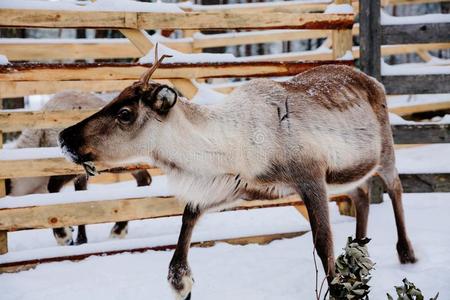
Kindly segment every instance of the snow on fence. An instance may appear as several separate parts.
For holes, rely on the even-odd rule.
[[[323,37],[332,39],[332,50],[327,51],[320,62],[279,62],[287,59],[281,56],[261,61],[242,61],[171,63],[164,64],[155,73],[154,77],[159,80],[168,80],[184,94],[191,98],[199,89],[190,80],[204,78],[291,76],[315,66],[329,63],[352,64],[351,60],[336,60],[352,50],[352,34],[358,33],[358,29],[352,31],[354,15],[347,13],[316,13],[326,9],[330,1],[308,3],[292,1],[280,4],[260,3],[202,8],[198,6],[181,7],[185,12],[151,12],[117,11],[22,9],[13,6],[0,12],[0,27],[99,28],[118,28],[130,41],[109,41],[93,44],[88,41],[74,45],[69,41],[58,41],[59,51],[80,52],[71,58],[101,58],[95,54],[103,49],[108,53],[102,58],[134,54],[130,57],[144,56],[153,46],[155,42],[139,29],[185,29],[191,36],[180,41],[164,39],[162,43],[182,52],[193,52],[202,48],[223,45],[244,44],[251,39],[256,43],[283,40]],[[175,198],[127,195],[120,199],[100,199],[97,193],[85,201],[77,201],[78,196],[59,203],[56,195],[47,195],[47,205],[32,205],[0,208],[0,253],[7,253],[7,232],[17,230],[142,219],[179,215],[182,208]],[[106,91],[121,89],[137,79],[148,66],[137,64],[98,63],[92,64],[35,64],[14,63],[0,66],[0,92],[3,97],[42,93],[51,93],[64,89],[81,88],[85,90]],[[83,173],[82,169],[59,156],[38,157],[29,150],[21,154],[16,150],[0,153],[0,197],[4,190],[4,179],[31,176],[45,176]],[[68,126],[86,117],[94,111],[77,110],[73,111],[31,112],[16,111],[0,113],[0,133],[20,130],[27,127],[40,128],[58,128]],[[397,124],[392,127],[396,143],[436,143],[449,142],[449,125],[425,125]],[[449,174],[402,174],[401,178],[406,191],[449,191]],[[46,59],[59,58],[51,49],[54,41],[36,45],[36,41],[26,41],[17,42],[9,40],[0,43],[0,49],[14,50],[21,46],[23,58],[34,51],[27,52],[26,47],[46,52]],[[307,218],[306,212],[297,196],[269,202],[257,201],[243,204],[240,209],[293,205]],[[203,36],[186,30],[211,29],[276,29],[263,32]],[[440,43],[401,47],[387,46],[385,52],[392,54],[415,50],[419,47],[427,50],[449,47],[449,40]],[[108,172],[128,171],[141,168],[148,169],[152,175],[161,175],[160,171],[144,164],[104,170]],[[351,209],[347,197],[338,194],[334,199],[343,212],[349,213]],[[0,271],[18,270],[24,265],[20,262],[10,262],[6,265],[0,263]],[[358,2],[339,0],[335,4],[352,4],[357,7]],[[325,53],[311,53],[311,56],[295,57],[313,59]],[[315,29],[312,31],[293,31],[285,29]],[[278,238],[285,235],[271,235],[267,240]],[[394,0],[389,3],[402,3],[407,1]],[[358,49],[353,49],[355,56],[359,55]],[[253,239],[259,241],[263,237],[259,236]],[[62,258],[48,258],[56,261]],[[37,59],[31,55],[28,59]],[[432,2],[424,0],[416,2]]]

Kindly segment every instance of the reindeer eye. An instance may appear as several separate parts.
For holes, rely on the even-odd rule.
[[[129,108],[122,108],[119,112],[117,116],[118,120],[122,123],[124,124],[128,124],[132,121],[133,117],[133,114]]]

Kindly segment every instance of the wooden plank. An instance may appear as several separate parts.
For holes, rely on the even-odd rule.
[[[70,90],[78,90],[88,92],[109,92],[120,91],[133,84],[136,80],[84,80],[62,81],[0,81],[0,94],[4,97],[15,97],[38,94],[38,95],[47,94],[53,94],[61,91]],[[155,80],[155,81],[166,84],[170,84],[169,80]]]
[[[7,231],[0,230],[0,255],[8,252],[8,240]],[[6,188],[5,181],[4,179],[0,179],[0,198],[4,197],[6,194]],[[3,132],[0,126],[0,149],[4,148],[3,147]],[[2,105],[2,103],[1,102],[0,105],[0,109]]]
[[[450,23],[430,23],[428,24],[418,24],[396,25],[383,25],[381,30],[382,34],[382,44],[386,45],[399,44],[424,43],[441,43],[450,41]]]
[[[184,205],[172,197],[152,197],[150,198],[140,198],[72,203],[4,209],[0,209],[0,230],[9,231],[38,228],[52,228],[85,224],[90,224],[164,217],[181,215]],[[400,175],[405,192],[450,192],[450,173],[446,174],[404,174]],[[301,200],[296,196],[273,200],[259,200],[243,202],[231,210],[253,209],[258,208],[301,205]],[[335,195],[331,200],[336,201],[346,212],[351,214],[351,208],[344,203],[349,199],[342,195]],[[343,205],[339,204],[344,201]]]
[[[416,113],[430,112],[444,110],[450,110],[450,97],[449,100],[445,102],[428,103],[424,104],[412,105],[389,108],[389,111],[396,114],[400,116],[405,116],[410,115]]]
[[[152,64],[104,63],[84,63],[62,64],[40,64],[20,64],[0,65],[0,81],[51,81],[92,80],[137,80]],[[182,78],[186,79],[201,78],[254,77],[283,76],[291,76],[320,65],[329,64],[334,64],[353,65],[353,61],[322,61],[318,62],[234,62],[212,63],[180,63],[162,64],[155,72],[152,78],[157,79],[165,79]]]
[[[381,79],[381,36],[380,13],[380,0],[360,0],[360,67],[363,72],[379,80]]]
[[[62,157],[61,157],[59,158],[34,159],[16,160],[0,160],[0,179],[47,176],[70,174],[81,174],[85,173],[84,168],[71,162]],[[139,169],[148,169],[151,175],[161,175],[161,171],[146,164],[134,164],[136,165],[123,166],[123,170],[119,169],[113,169],[112,172],[127,171],[131,171]],[[107,172],[110,167],[99,163],[97,167],[100,172]]]
[[[351,52],[353,43],[352,38],[352,29],[341,29],[337,30],[332,30],[332,43],[333,55],[333,59],[338,59],[342,57],[349,51]],[[353,1],[349,0],[335,0],[334,3],[338,5],[345,4],[351,5]]]
[[[0,230],[16,231],[17,230],[45,228],[53,228],[78,225],[83,224],[92,224],[121,221],[147,219],[181,215],[185,205],[172,197],[152,197],[150,198],[140,198],[100,201],[96,201],[39,206],[5,209],[0,209]],[[299,198],[294,196],[270,201],[259,200],[244,202],[231,210],[253,209],[267,207],[291,206],[300,202]]]
[[[126,39],[117,39],[105,41],[101,39],[87,39],[85,40],[75,39],[71,42],[59,39],[52,39],[41,41],[38,39],[3,39],[0,43],[0,53],[8,57],[9,61],[18,61],[31,60],[29,61],[44,60],[75,59],[103,59],[126,58],[137,58],[142,56],[140,52]],[[185,42],[164,42],[163,44],[177,51],[188,53],[192,52],[192,47],[191,43]]]
[[[195,12],[177,13],[127,12],[74,11],[54,10],[9,9],[1,9],[0,14],[0,27],[54,28],[103,28],[158,29],[205,29],[212,30],[235,29],[338,29],[351,28],[354,18],[354,14],[333,14],[311,13],[300,14],[296,12],[278,12],[259,14],[253,14],[234,12]]]
[[[429,75],[404,75],[386,76],[382,76],[382,83],[384,84],[387,94],[393,95],[398,94],[425,94],[448,93],[450,92],[450,74],[431,74]]]
[[[450,192],[450,174],[400,174],[401,179],[403,188],[405,192],[412,193],[427,193],[440,192],[446,193]]]
[[[444,1],[442,0],[382,0],[382,5],[383,7],[389,5],[405,5],[416,4],[435,3],[439,3]]]
[[[420,144],[443,143],[450,143],[450,124],[427,124],[421,125],[417,124],[413,125],[398,125],[392,126],[394,141],[397,144]]]
[[[64,256],[18,261],[0,264],[0,273],[12,273],[31,269],[40,264],[64,261],[79,261],[92,256],[107,256],[126,253],[142,253],[148,251],[166,251],[175,249],[176,245],[162,245],[164,246],[159,246],[138,248],[119,250],[88,253],[77,255]],[[298,232],[293,232],[272,234],[264,235],[252,236],[241,238],[233,238],[196,242],[191,243],[191,247],[211,247],[218,243],[225,243],[233,245],[244,245],[253,244],[266,245],[276,240],[294,238],[304,235],[308,231],[300,231]]]
[[[307,39],[325,38],[331,36],[331,30],[297,30],[293,31],[279,30],[266,30],[268,31],[244,32],[236,32],[231,35],[230,33],[222,34],[213,34],[203,35],[199,37],[194,36],[193,47],[196,48],[202,48],[221,47],[239,45],[254,44],[281,41],[287,41]]]
[[[0,112],[0,129],[6,132],[10,132],[19,131],[25,128],[64,128],[72,125],[88,117],[98,111],[98,109],[80,110],[82,109],[72,109],[74,110],[44,111],[31,111],[25,112],[21,111],[17,112]]]

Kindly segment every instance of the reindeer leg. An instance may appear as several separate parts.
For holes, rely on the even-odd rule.
[[[182,226],[176,248],[169,266],[168,280],[176,295],[176,298],[180,300],[187,300],[191,298],[191,291],[193,283],[193,279],[190,268],[188,264],[187,258],[191,240],[193,229],[201,215],[202,211],[198,208],[193,208],[188,204],[185,208],[182,219]]]
[[[302,178],[297,184],[297,191],[307,207],[313,238],[315,248],[322,262],[323,267],[327,276],[328,283],[330,287],[330,295],[333,296],[333,292],[331,288],[331,282],[334,276],[335,272],[332,234],[329,219],[328,202],[325,183],[325,179],[318,177],[316,179],[312,176],[308,178]]]
[[[110,238],[114,238],[123,239],[128,233],[128,221],[122,221],[120,222],[116,222],[111,230],[110,234]],[[148,186],[152,183],[152,178],[150,174],[145,170],[138,170],[140,171],[135,171],[131,173],[132,175],[135,179],[137,183],[137,186]]]
[[[55,193],[59,192],[62,187],[76,176],[68,175],[63,176],[54,176],[50,177],[48,184],[47,189],[49,193]],[[53,233],[55,237],[58,244],[61,245],[74,245],[72,237],[72,229],[69,227],[65,227],[61,228],[54,228]]]
[[[349,193],[349,196],[353,202],[355,206],[356,212],[356,239],[361,240],[365,238],[367,234],[367,229],[369,210],[370,203],[369,194],[368,184],[365,183]]]
[[[75,191],[86,190],[87,190],[87,185],[88,177],[85,175],[80,175],[75,179],[74,184]],[[85,225],[78,225],[78,230],[76,242],[77,245],[84,244],[88,242]]]

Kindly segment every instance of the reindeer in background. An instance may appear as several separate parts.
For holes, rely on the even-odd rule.
[[[7,194],[11,196],[20,196],[35,193],[58,193],[64,185],[71,181],[74,181],[75,190],[87,190],[87,175],[62,175],[60,176],[23,178],[6,180]],[[67,91],[56,94],[44,105],[43,110],[58,110],[100,108],[107,104],[102,99],[90,93],[74,91]],[[15,148],[46,147],[56,147],[59,130],[55,129],[26,129],[22,133],[15,144]],[[67,245],[82,244],[87,242],[87,238],[85,225],[79,225],[76,241],[72,237],[72,230],[70,227],[58,228],[52,229],[58,245]],[[116,238],[124,238],[128,230],[128,222],[117,222],[111,230],[111,237]],[[150,185],[152,180],[150,174],[144,170],[142,171],[136,171],[132,173],[137,182],[138,186]]]
[[[327,276],[331,297],[333,293],[331,282],[334,275],[333,243],[328,212],[328,195],[353,190],[364,185],[373,174],[378,173],[385,184],[393,205],[398,235],[397,250],[401,263],[412,263],[417,260],[406,232],[402,202],[402,188],[395,164],[393,142],[383,86],[374,79],[350,67],[334,65],[321,66],[302,73],[285,82],[262,79],[253,80],[237,88],[220,103],[206,106],[198,105],[178,96],[173,89],[150,80],[151,76],[165,56],[163,56],[136,82],[122,91],[119,96],[100,111],[77,124],[62,131],[59,137],[60,146],[69,159],[92,170],[95,162],[115,164],[125,161],[149,161],[164,170],[177,197],[186,202],[178,243],[169,267],[168,279],[178,299],[190,299],[193,279],[187,259],[193,228],[203,213],[233,206],[241,199],[248,201],[255,199],[273,199],[296,193],[300,195],[308,210],[315,246]],[[366,233],[369,202],[367,197],[356,197],[357,218],[357,238],[363,238]]]

